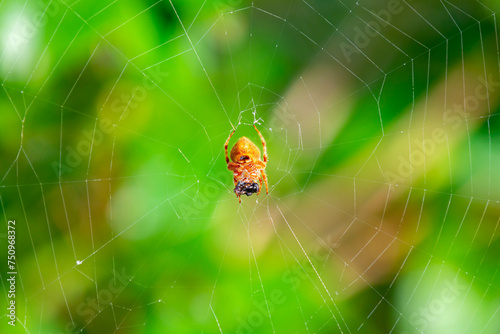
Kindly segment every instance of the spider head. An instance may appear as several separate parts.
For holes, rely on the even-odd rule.
[[[259,184],[254,182],[238,182],[236,186],[235,187],[234,192],[239,196],[244,195],[251,196],[253,193],[257,193],[259,190]]]

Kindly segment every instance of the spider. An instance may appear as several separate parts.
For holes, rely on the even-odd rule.
[[[234,191],[237,196],[240,204],[241,202],[241,195],[245,195],[249,196],[256,192],[259,196],[262,186],[262,181],[264,181],[266,189],[266,194],[268,194],[268,184],[265,170],[268,157],[267,152],[266,143],[262,135],[255,125],[254,126],[262,142],[263,148],[263,161],[260,160],[260,151],[252,141],[245,137],[240,138],[233,147],[230,154],[231,162],[228,156],[228,144],[235,131],[234,129],[225,142],[225,156],[228,169],[234,173]]]

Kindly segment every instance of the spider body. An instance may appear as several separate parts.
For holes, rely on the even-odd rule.
[[[266,143],[262,135],[254,125],[254,127],[261,139],[263,147],[263,160],[260,159],[260,150],[252,141],[245,137],[241,137],[233,147],[230,154],[231,162],[228,155],[228,144],[235,131],[232,132],[225,143],[225,156],[228,169],[234,173],[234,191],[241,204],[241,195],[250,196],[255,193],[260,194],[263,182],[265,183],[266,191],[268,195],[268,185],[265,171],[267,160],[267,154]]]

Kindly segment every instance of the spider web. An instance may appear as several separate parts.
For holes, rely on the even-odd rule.
[[[270,333],[497,333],[500,327],[498,262],[500,183],[498,176],[500,60],[497,14],[500,9],[495,1],[350,1],[346,0],[220,1],[20,1],[0,1],[2,47],[0,57],[2,120],[0,178],[0,203],[5,222],[15,218],[17,254],[16,328],[8,325],[8,312],[2,318],[2,331],[52,333],[135,332]],[[225,167],[223,144],[232,130],[237,130],[230,145],[243,135],[260,144],[252,125],[259,127],[268,145],[269,194],[243,198],[241,206],[233,194],[232,174]],[[7,267],[3,260],[1,278],[6,310],[8,300]]]

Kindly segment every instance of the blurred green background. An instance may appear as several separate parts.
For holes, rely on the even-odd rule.
[[[4,0],[0,2],[0,201],[3,221],[16,219],[16,327],[8,326],[7,226],[0,232],[2,296],[1,333],[498,333],[500,329],[499,229],[500,169],[500,66],[496,1],[311,0],[133,1]],[[242,135],[261,145],[252,125],[256,124],[267,140],[270,195],[245,197],[239,205],[224,158],[224,143],[233,128],[237,129],[230,146]]]

